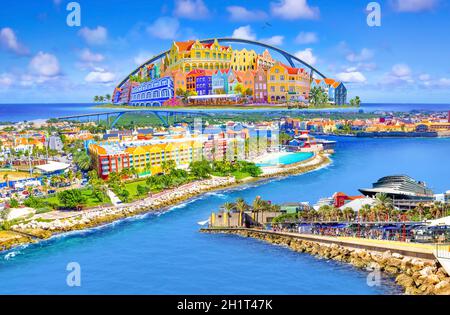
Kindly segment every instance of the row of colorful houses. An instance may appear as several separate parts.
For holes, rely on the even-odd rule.
[[[237,95],[252,103],[274,104],[292,102],[308,102],[311,85],[323,88],[329,96],[330,101],[341,105],[346,103],[347,90],[343,84],[332,79],[312,80],[310,73],[303,68],[290,67],[273,59],[267,49],[260,55],[253,50],[234,50],[229,46],[221,46],[216,39],[213,43],[204,44],[197,41],[191,40],[183,42],[173,42],[171,48],[160,64],[143,65],[138,72],[137,79],[132,77],[120,88],[116,88],[113,94],[113,103],[120,104],[129,104],[137,106],[161,106],[167,100],[176,96],[201,96],[216,95]],[[151,88],[148,82],[154,82]],[[142,91],[146,92],[143,99]]]

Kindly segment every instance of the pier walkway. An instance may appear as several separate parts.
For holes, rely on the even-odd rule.
[[[436,259],[433,253],[436,245],[430,244],[408,243],[404,242],[381,240],[347,237],[339,237],[323,236],[311,234],[304,234],[289,232],[282,232],[249,228],[206,228],[202,231],[209,232],[223,232],[225,233],[235,231],[249,231],[264,234],[269,234],[281,236],[285,236],[303,240],[326,244],[336,244],[345,247],[355,249],[363,249],[371,251],[383,252],[388,251],[398,253],[404,256],[433,260]]]

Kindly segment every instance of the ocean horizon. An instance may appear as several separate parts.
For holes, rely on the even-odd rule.
[[[119,109],[98,106],[102,104],[84,103],[4,103],[0,105],[0,122],[15,122],[54,118],[64,116],[93,113],[117,111]],[[324,109],[302,110],[292,110],[295,111],[335,112],[375,112],[377,111],[392,112],[430,111],[431,112],[450,111],[450,104],[430,103],[364,103],[358,108],[336,108]],[[267,111],[267,108],[262,109],[202,109],[206,111],[216,112],[225,111],[229,112],[250,111],[256,112],[261,111]],[[274,108],[273,111],[280,110],[288,110]]]

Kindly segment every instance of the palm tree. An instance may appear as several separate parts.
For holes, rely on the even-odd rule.
[[[104,98],[105,100],[104,96],[99,96],[98,99],[98,101],[102,103],[103,101],[104,103]]]
[[[354,214],[354,210],[352,208],[348,207],[347,207],[343,209],[343,214],[345,218],[346,222],[348,222],[353,218]]]
[[[105,99],[109,102],[111,99],[111,95],[110,94],[106,94],[105,97]]]
[[[253,209],[252,209],[255,214],[256,212],[256,221],[259,225],[259,212],[262,212],[263,210],[263,202],[259,196],[257,196],[254,200],[252,206]]]
[[[248,207],[248,205],[243,198],[238,198],[236,201],[235,206],[238,211],[243,212],[247,210],[248,210],[249,205]]]
[[[99,96],[95,95],[97,96],[94,96],[94,99],[93,99],[95,103],[99,102]]]
[[[387,220],[389,220],[389,213],[392,208],[393,210],[393,204],[392,200],[387,194],[383,193],[377,193],[375,196],[375,208],[374,206],[377,216],[377,220],[380,221],[380,215],[386,214],[387,216]]]
[[[368,216],[371,212],[371,206],[368,204],[364,204],[359,210],[359,219],[360,221],[362,216],[362,221],[366,221]]]

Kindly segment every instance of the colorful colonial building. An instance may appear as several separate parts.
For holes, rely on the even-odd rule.
[[[267,71],[268,102],[272,103],[281,103],[291,101],[304,101],[309,98],[310,85],[309,78],[309,74],[303,69],[290,67],[281,63],[278,63]]]
[[[190,40],[183,42],[173,42],[172,46],[164,60],[164,68],[172,70],[180,70],[185,72],[189,72],[195,69],[216,70],[230,68],[232,54],[232,50],[231,46],[221,46],[216,39],[214,42],[205,44],[201,43],[197,40]]]
[[[240,71],[255,70],[257,67],[257,57],[258,57],[255,51],[253,50],[248,50],[244,48],[245,49],[239,50],[233,50],[231,62],[231,69],[236,71]]]
[[[265,70],[261,67],[255,72],[254,79],[254,85],[253,90],[254,98],[254,102],[259,103],[266,103],[268,94],[267,93],[267,74]]]
[[[134,106],[161,106],[165,101],[174,96],[174,90],[173,81],[171,77],[164,77],[162,78],[153,80],[148,82],[144,82],[137,86],[132,89],[130,100],[130,104]]]

